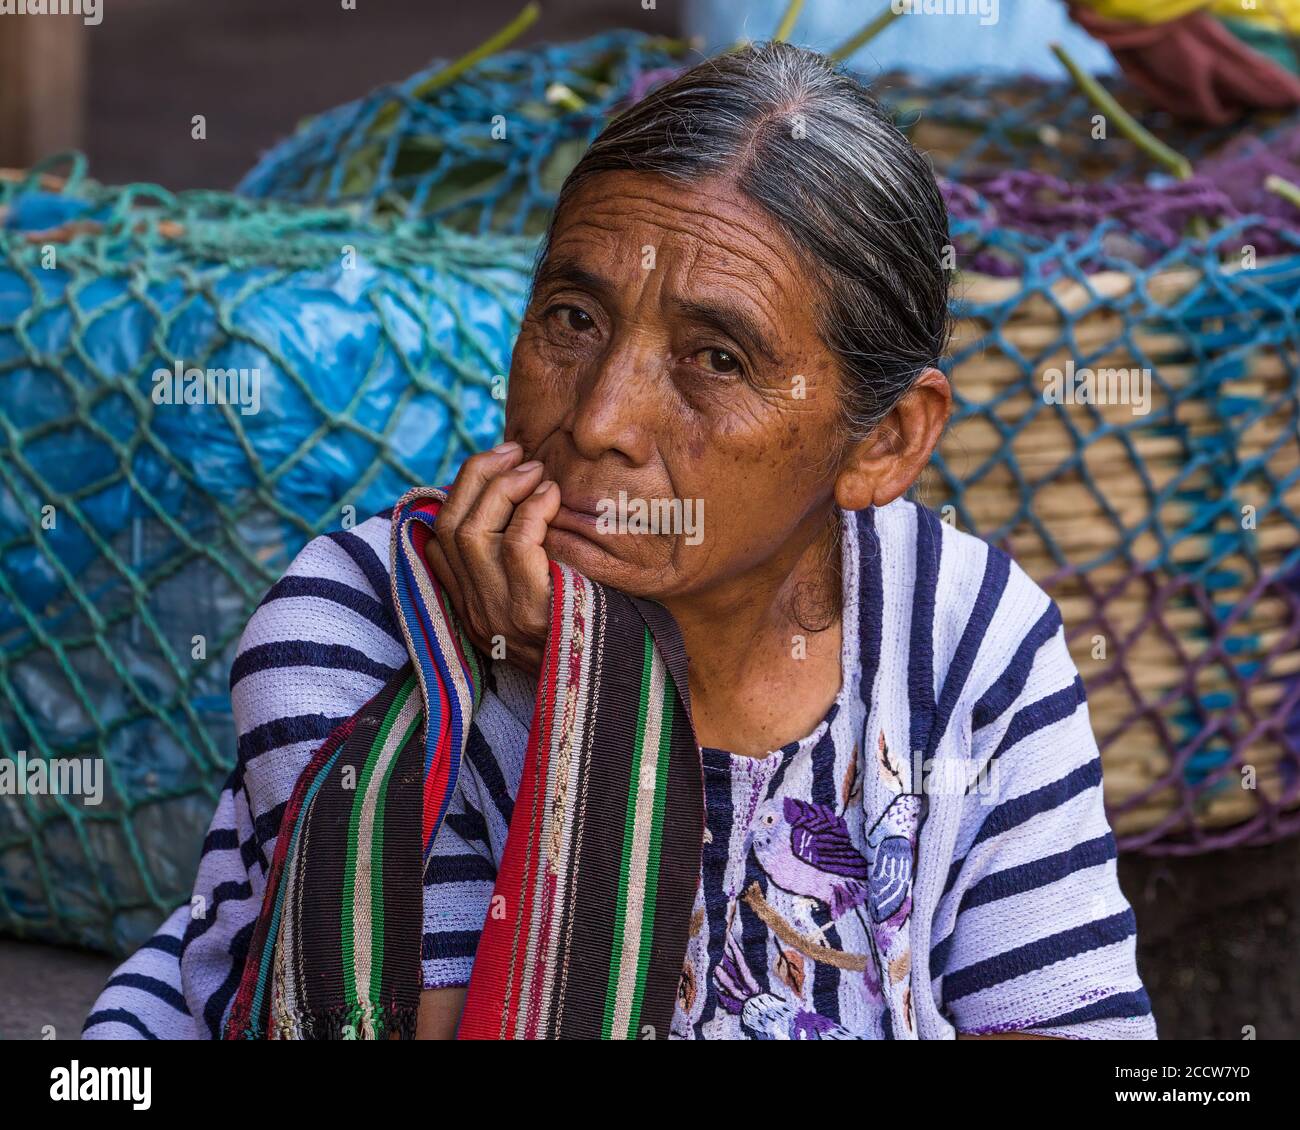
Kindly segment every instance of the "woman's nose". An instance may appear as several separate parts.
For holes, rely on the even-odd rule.
[[[624,348],[610,351],[598,366],[575,388],[576,398],[571,410],[570,430],[575,448],[584,458],[595,460],[612,451],[618,452],[634,465],[645,463],[653,452],[655,423],[663,412],[665,395],[652,360],[644,351]]]

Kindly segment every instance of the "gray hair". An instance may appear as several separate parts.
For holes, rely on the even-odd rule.
[[[950,328],[945,252],[949,242],[947,209],[928,161],[912,146],[859,81],[817,52],[780,42],[748,46],[702,62],[656,90],[607,125],[565,180],[537,259],[544,262],[557,217],[580,185],[603,171],[653,172],[688,183],[725,175],[779,223],[802,254],[804,268],[822,285],[816,317],[820,338],[839,361],[843,376],[841,394],[846,445],[867,437],[927,368],[937,365],[947,347]]]

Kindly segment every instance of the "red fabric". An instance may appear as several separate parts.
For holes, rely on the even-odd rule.
[[[1288,109],[1300,105],[1300,79],[1239,40],[1211,14],[1201,11],[1166,23],[1150,25],[1104,18],[1079,2],[1070,3],[1070,16],[1095,38],[1106,44],[1128,79],[1159,106],[1179,116],[1223,126],[1250,109]]]
[[[555,693],[561,659],[562,622],[566,578],[556,562],[550,561],[553,595],[547,653],[538,688],[522,772],[513,808],[514,813],[525,813],[528,818],[517,822],[522,832],[508,835],[494,888],[493,902],[503,896],[507,913],[503,915],[488,913],[475,954],[470,981],[456,1035],[457,1040],[496,1040],[515,1029],[526,961],[518,959],[520,945],[528,940],[520,937],[521,924],[526,927],[533,916],[532,905],[536,876],[543,865],[527,832],[540,822],[547,760],[551,742],[550,728],[556,706]],[[554,899],[554,883],[545,884],[542,899]],[[545,961],[532,957],[535,967],[542,970]],[[511,820],[512,833],[517,821]]]

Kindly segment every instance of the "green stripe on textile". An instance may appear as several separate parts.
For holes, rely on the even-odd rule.
[[[370,994],[372,1002],[378,1002],[381,987],[384,951],[384,882],[372,882],[372,914],[374,945],[374,956],[371,967]],[[391,759],[380,786],[381,808],[376,815],[374,839],[374,857],[382,867],[385,838],[384,833],[387,792],[393,771],[400,759],[400,753],[415,737],[423,723],[423,711],[416,714],[399,743],[399,755]]]
[[[611,1039],[618,986],[621,979],[621,956],[624,939],[628,890],[627,885],[634,838],[637,789],[643,752],[644,736],[649,704],[649,695],[653,664],[653,645],[651,635],[647,628],[644,636],[643,659],[633,753],[632,757],[618,891],[615,906],[614,925],[605,1011],[602,1027],[602,1038]]]
[[[630,1035],[637,1035],[635,1028],[639,1022],[653,941],[664,819],[666,808],[673,716],[671,705],[675,690],[670,674],[665,669],[663,683],[663,696],[660,706],[661,714],[659,750],[653,807],[650,846],[647,863],[645,907],[634,1000],[631,1012],[633,1029]]]
[[[415,678],[413,673],[396,695],[370,747],[363,766],[361,778],[356,784],[349,820],[340,925],[342,949],[343,982],[346,1003],[350,1009],[358,1004],[355,979],[355,943],[353,921],[355,906],[356,867],[359,827],[366,789],[376,760],[385,743],[398,715],[414,688]]]

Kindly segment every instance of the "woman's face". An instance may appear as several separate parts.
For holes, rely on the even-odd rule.
[[[563,505],[544,543],[547,553],[596,581],[655,600],[704,590],[762,563],[787,544],[809,542],[824,527],[834,491],[838,368],[813,327],[814,283],[800,268],[793,247],[769,218],[721,179],[689,187],[646,173],[604,173],[587,182],[562,210],[514,351],[506,410],[506,438],[518,441],[560,487]],[[622,491],[624,523],[607,532],[600,515],[617,522]]]

